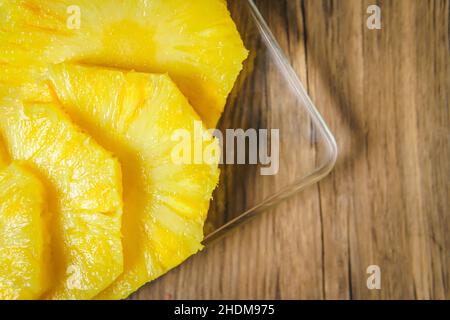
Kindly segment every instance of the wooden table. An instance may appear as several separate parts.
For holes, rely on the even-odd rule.
[[[259,0],[257,2],[283,48],[288,54],[315,102],[337,138],[340,154],[336,168],[329,177],[245,226],[188,261],[162,278],[148,285],[132,297],[142,299],[442,299],[450,299],[450,76],[449,1],[397,0],[372,1],[360,0]],[[375,3],[381,7],[382,30],[367,29],[368,6]],[[379,265],[381,272],[381,290],[369,290],[367,286],[368,265]],[[315,206],[305,205],[305,199],[314,199]]]

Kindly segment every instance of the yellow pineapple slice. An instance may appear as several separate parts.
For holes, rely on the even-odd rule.
[[[230,92],[248,54],[227,8],[226,0],[130,0],[126,1],[108,0],[9,0],[0,2],[0,62],[8,66],[0,77],[0,94],[2,82],[9,84],[6,91],[11,90],[11,83],[23,77],[27,93],[32,95],[31,98],[48,97],[44,86],[37,81],[26,82],[32,79],[39,79],[42,71],[48,63],[57,63],[68,61],[131,69],[144,72],[168,73],[208,126],[215,126],[223,110],[227,97]],[[30,64],[30,59],[34,60],[35,70],[25,70]],[[22,72],[14,72],[14,68],[21,68]]]
[[[22,161],[39,174],[49,193],[49,204],[51,212],[55,213],[51,221],[50,228],[52,232],[52,280],[51,287],[44,297],[51,299],[88,299],[96,295],[114,281],[123,269],[123,261],[120,231],[121,223],[121,171],[118,161],[75,126],[56,104],[25,104],[11,101],[0,105],[0,132],[3,136],[13,159]]]
[[[4,146],[3,140],[0,137],[0,168],[1,168],[7,165],[9,161],[9,157],[7,153],[6,149]]]
[[[48,236],[45,221],[48,217],[45,202],[46,201],[44,188],[40,181],[28,170],[18,164],[14,163],[6,167],[2,165],[0,169],[0,300],[25,299],[38,299],[48,287]],[[5,159],[5,154],[1,151],[0,158]]]
[[[123,241],[124,251],[124,272],[113,285],[99,295],[97,299],[112,299],[125,298],[144,284],[160,276],[202,248],[203,228],[213,191],[217,184],[219,175],[217,142],[203,127],[198,117],[186,99],[167,75],[142,74],[133,72],[125,73],[118,71],[69,65],[52,66],[51,79],[57,96],[72,118],[101,143],[117,155],[122,163],[124,191]],[[206,140],[199,148],[201,155],[209,149],[216,150],[193,165],[187,160],[183,165],[171,156],[180,142],[172,140],[172,135],[177,132],[191,134],[188,145],[193,137],[194,130],[198,131],[197,136]]]

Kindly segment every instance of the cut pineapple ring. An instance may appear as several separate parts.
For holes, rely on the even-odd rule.
[[[0,168],[0,288],[0,300],[25,299],[38,299],[48,287],[48,236],[45,221],[49,219],[45,203],[46,199],[43,185],[30,171],[15,163],[7,167]],[[1,154],[0,158],[4,159],[7,157]]]
[[[113,282],[123,269],[123,261],[120,231],[122,202],[121,197],[121,170],[117,160],[76,127],[72,123],[56,104],[25,104],[12,102],[0,105],[0,132],[3,136],[12,159],[23,161],[37,172],[48,190],[50,211],[55,213],[49,226],[52,231],[51,249],[52,253],[52,281],[50,289],[43,297],[53,299],[89,299],[96,295]]]
[[[125,73],[119,71],[70,65],[56,65],[51,68],[51,80],[57,96],[71,117],[104,146],[116,154],[122,163],[124,191],[124,215],[123,220],[124,272],[113,285],[99,295],[97,299],[112,299],[125,298],[144,284],[158,277],[177,265],[202,248],[203,229],[212,193],[216,186],[219,178],[218,157],[201,164],[175,164],[170,153],[179,142],[171,140],[173,133],[182,130],[193,135],[196,122],[200,123],[199,118],[186,99],[167,75],[151,75],[131,72]],[[202,151],[218,143],[201,125],[201,134],[208,142],[203,144]]]
[[[242,68],[242,62],[246,59],[248,54],[228,10],[226,0],[130,0],[126,1],[108,0],[9,0],[0,2],[0,62],[7,66],[0,74],[0,91],[11,91],[11,82],[20,82],[22,76],[24,91],[31,95],[30,99],[40,99],[49,95],[39,81],[32,81],[40,78],[42,69],[49,63],[60,63],[66,61],[79,62],[147,72],[163,73],[167,72],[197,111],[206,124],[211,128],[215,127],[225,105],[226,100]],[[22,70],[31,64],[35,65],[34,70]],[[77,8],[72,14],[68,14],[68,8]],[[2,90],[2,82],[8,86]],[[16,67],[22,71],[13,71]]]

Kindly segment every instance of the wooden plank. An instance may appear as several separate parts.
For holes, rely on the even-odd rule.
[[[325,285],[328,298],[449,298],[449,244],[448,240],[449,220],[449,154],[448,137],[449,127],[448,100],[449,94],[448,1],[377,1],[382,10],[383,30],[369,30],[365,27],[366,9],[372,1],[306,1],[308,41],[307,45],[309,84],[313,98],[318,106],[325,106],[324,113],[337,137],[341,155],[336,169],[331,178],[320,184],[324,226]],[[366,268],[373,264],[380,265],[382,273],[382,291],[369,291],[366,286]]]

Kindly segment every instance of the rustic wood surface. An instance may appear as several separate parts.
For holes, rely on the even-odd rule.
[[[450,78],[449,1],[395,0],[374,1],[358,0],[276,0],[258,0],[258,5],[335,135],[340,149],[340,155],[336,168],[329,177],[241,228],[160,279],[146,286],[131,298],[137,299],[429,299],[450,299]],[[382,8],[382,30],[369,30],[366,25],[368,6],[375,3]],[[378,265],[381,269],[381,290],[369,290],[366,285],[368,265]]]

